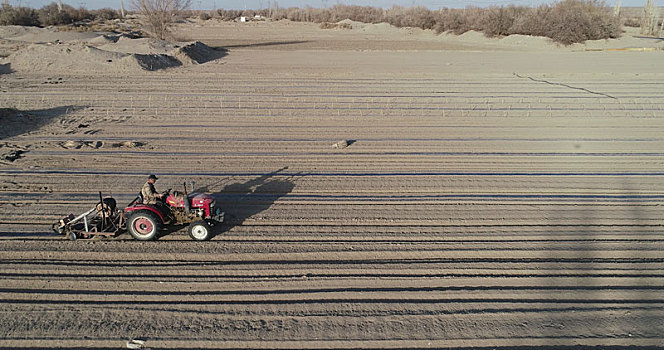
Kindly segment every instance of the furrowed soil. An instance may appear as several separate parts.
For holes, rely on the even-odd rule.
[[[223,57],[209,62],[150,72],[14,72],[0,75],[2,114],[0,145],[0,349],[119,349],[132,339],[141,339],[152,349],[260,348],[281,349],[425,349],[431,348],[546,349],[556,348],[655,349],[664,344],[664,245],[661,202],[664,197],[664,88],[661,51],[588,51],[551,47],[544,49],[501,45],[499,41],[466,42],[395,30],[323,30],[309,24],[270,23],[181,25],[180,34],[221,49]],[[78,215],[94,206],[99,192],[115,197],[122,208],[134,198],[150,172],[158,175],[157,190],[178,189],[193,180],[198,191],[213,193],[227,218],[210,242],[191,242],[184,228],[165,233],[155,242],[135,242],[126,232],[114,238],[70,241],[51,232],[51,225],[69,213]],[[350,140],[348,148],[332,148],[340,140]]]

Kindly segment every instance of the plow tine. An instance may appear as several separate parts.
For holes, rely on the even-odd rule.
[[[100,231],[104,232],[104,227],[106,218],[103,199],[101,191],[99,191],[100,205],[101,210],[102,214],[101,230]]]

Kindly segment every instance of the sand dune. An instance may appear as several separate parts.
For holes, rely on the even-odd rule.
[[[200,42],[172,42],[147,38],[134,38],[124,34],[60,31],[50,28],[8,26],[0,28],[0,38],[10,43],[23,43],[2,62],[14,71],[25,72],[58,73],[63,72],[96,73],[124,73],[145,70],[153,71],[186,65],[203,63],[222,57],[222,52],[217,51]]]
[[[130,72],[140,70],[154,71],[183,65],[202,63],[221,57],[220,53],[199,42],[191,43],[182,45],[146,39],[122,39],[115,43],[107,43],[97,47],[82,42],[51,44],[34,44],[19,50],[9,56],[7,60],[11,65],[11,69],[21,72],[34,72],[51,73],[72,72],[107,73],[118,72]]]

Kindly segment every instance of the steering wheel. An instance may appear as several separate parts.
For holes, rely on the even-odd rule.
[[[161,193],[161,197],[156,198],[161,201],[166,202],[166,198],[169,196],[171,189],[170,187],[168,190],[164,191]]]

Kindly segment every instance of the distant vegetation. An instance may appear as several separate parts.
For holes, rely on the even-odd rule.
[[[566,45],[583,41],[618,37],[622,33],[620,17],[614,15],[614,10],[606,6],[601,0],[564,0],[558,3],[541,5],[535,8],[520,6],[495,7],[485,8],[469,7],[465,9],[452,9],[430,10],[424,7],[395,7],[385,10],[378,8],[362,6],[340,5],[322,9],[310,8],[268,9],[257,11],[218,10],[216,16],[226,20],[231,20],[241,16],[252,17],[259,15],[277,20],[286,19],[293,21],[321,23],[333,23],[346,19],[367,23],[388,23],[397,27],[415,27],[434,30],[438,33],[449,32],[460,34],[472,30],[481,32],[490,37],[516,34],[544,36]]]
[[[601,0],[564,0],[555,4],[545,4],[534,8],[521,6],[509,6],[501,7],[430,10],[424,7],[394,7],[387,9],[363,6],[345,5],[338,5],[328,8],[276,8],[257,10],[219,10],[211,12],[189,12],[188,15],[195,15],[204,20],[215,18],[226,20],[235,20],[241,16],[252,18],[257,15],[274,20],[288,19],[292,21],[321,23],[323,27],[332,27],[327,23],[335,23],[346,19],[366,23],[388,23],[398,27],[415,27],[433,30],[438,33],[448,32],[459,34],[472,30],[481,32],[490,37],[516,34],[544,36],[566,45],[585,41],[618,37],[622,32],[621,19],[615,10],[608,7]],[[24,7],[3,6],[0,12],[0,25],[66,25],[88,20],[111,19],[120,17],[118,11],[107,9],[92,11],[54,3],[36,10]],[[163,31],[153,24],[152,33],[159,37],[163,37]],[[169,12],[169,19],[173,18],[173,14]],[[187,8],[182,6],[178,10]]]
[[[26,7],[19,7],[3,4],[0,10],[0,25],[48,26],[59,25],[70,25],[78,22],[89,21],[97,19],[102,20],[106,20],[115,19],[120,17],[119,12],[110,8],[97,10],[88,10],[82,7],[77,8],[64,4],[51,3],[39,9],[34,9]]]

